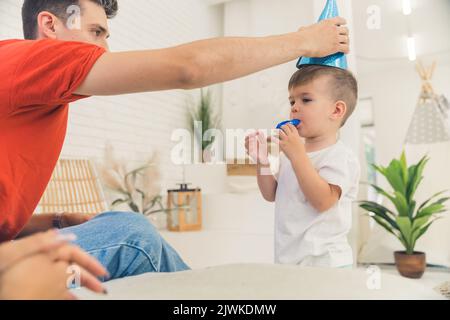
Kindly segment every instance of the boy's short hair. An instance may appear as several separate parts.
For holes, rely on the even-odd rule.
[[[330,92],[334,100],[346,102],[347,107],[347,111],[342,122],[341,127],[345,125],[346,122],[353,112],[356,106],[358,97],[358,86],[357,81],[350,71],[338,68],[318,65],[305,65],[294,73],[290,80],[288,89],[290,90],[300,85],[305,85],[322,76],[330,76]]]

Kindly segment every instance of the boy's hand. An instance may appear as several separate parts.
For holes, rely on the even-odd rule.
[[[250,158],[254,163],[265,165],[269,165],[268,154],[268,148],[267,139],[262,131],[257,131],[245,137],[245,143],[246,151]]]
[[[279,145],[281,150],[288,158],[291,162],[295,160],[298,155],[302,152],[305,152],[305,148],[304,143],[301,138],[296,127],[291,124],[286,124],[288,125],[283,126],[279,132],[279,138],[273,138]]]

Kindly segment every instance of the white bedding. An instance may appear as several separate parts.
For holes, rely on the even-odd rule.
[[[444,299],[444,297],[432,289],[439,284],[436,279],[440,280],[450,274],[444,274],[437,278],[423,278],[426,280],[412,280],[401,277],[393,272],[382,271],[380,279],[380,289],[369,289],[367,284],[370,278],[365,268],[355,269],[337,269],[303,268],[291,266],[256,264],[239,264],[222,266],[171,274],[147,274],[108,282],[106,286],[109,292],[108,296],[100,296],[92,294],[83,289],[74,291],[81,299],[156,300],[239,300],[243,299],[260,300],[266,300],[293,299],[298,300],[321,299],[427,299]]]

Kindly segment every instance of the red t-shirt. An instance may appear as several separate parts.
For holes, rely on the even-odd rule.
[[[104,49],[90,44],[45,39],[36,41],[24,40],[14,40],[0,41],[0,242],[14,239],[28,222],[46,188],[61,152],[66,132],[68,117],[68,103],[85,97],[73,93],[82,83],[99,57],[104,53]]]

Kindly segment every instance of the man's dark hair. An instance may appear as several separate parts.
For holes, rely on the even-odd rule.
[[[37,29],[38,27],[37,18],[40,12],[47,11],[53,14],[64,21],[68,20],[69,14],[66,10],[72,5],[80,5],[79,0],[25,0],[23,4],[22,11],[23,30],[25,39],[36,39],[37,35]],[[108,18],[112,18],[117,15],[118,7],[118,0],[88,0],[103,7]]]

